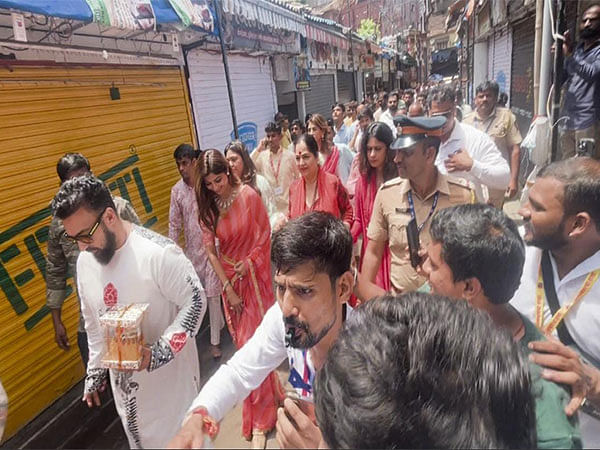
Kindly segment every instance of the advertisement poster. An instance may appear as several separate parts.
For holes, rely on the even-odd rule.
[[[180,18],[184,26],[188,27],[188,26],[192,25],[210,33],[214,32],[215,25],[213,17],[208,5],[208,0],[169,0],[169,2]]]
[[[308,57],[304,54],[300,54],[294,58],[294,71],[295,85],[297,90],[306,90],[310,89],[310,74],[308,66]]]
[[[156,21],[153,9],[151,4],[151,0],[85,0],[93,13],[93,20],[103,25],[124,29],[155,30]]]

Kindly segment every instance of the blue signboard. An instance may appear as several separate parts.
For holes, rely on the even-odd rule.
[[[238,129],[239,139],[243,142],[247,149],[249,154],[254,150],[257,146],[258,142],[258,128],[256,123],[252,122],[244,122],[238,125]],[[231,139],[234,140],[235,138],[235,134],[233,130],[230,134]]]

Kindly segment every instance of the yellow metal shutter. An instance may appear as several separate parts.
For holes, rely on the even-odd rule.
[[[50,315],[45,305],[45,257],[50,212],[48,206],[60,184],[55,169],[58,160],[65,152],[80,152],[89,159],[94,173],[104,179],[114,194],[130,200],[143,223],[158,232],[167,233],[170,188],[179,178],[172,156],[175,147],[184,142],[196,144],[185,81],[180,67],[152,66],[106,66],[64,65],[40,66],[0,63],[0,211],[0,327],[2,338],[0,348],[0,378],[9,396],[9,411],[5,438],[9,437],[82,378],[83,370],[76,343],[78,308],[72,278],[68,283],[71,292],[63,307],[63,319],[69,334],[71,349],[67,353],[56,347]],[[113,84],[120,92],[120,100],[111,100],[110,88]]]

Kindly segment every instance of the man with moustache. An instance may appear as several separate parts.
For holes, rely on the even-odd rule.
[[[456,103],[455,90],[448,86],[434,88],[428,93],[429,117],[440,116],[446,117],[447,121],[443,128],[440,136],[441,142],[436,161],[437,169],[442,173],[465,179],[474,185],[476,196],[478,202],[489,202],[488,190],[506,190],[510,181],[510,167],[490,137],[470,125],[464,124],[456,120]]]
[[[571,385],[573,398],[565,410],[571,415],[580,407],[580,423],[583,445],[587,448],[600,447],[600,371],[600,341],[597,336],[600,325],[600,283],[596,281],[600,275],[600,162],[590,158],[581,157],[555,162],[541,169],[534,184],[529,191],[529,198],[519,212],[523,218],[525,231],[524,239],[527,245],[524,267],[520,285],[511,302],[513,306],[538,326],[545,333],[561,340],[530,343],[535,353],[531,360],[546,368],[541,375],[551,381]]]
[[[322,436],[314,421],[314,410],[312,403],[314,374],[323,364],[330,348],[336,340],[343,323],[344,306],[353,290],[353,277],[350,267],[352,251],[352,238],[346,226],[331,214],[320,212],[310,212],[289,222],[272,235],[271,261],[275,271],[274,281],[277,301],[267,312],[252,338],[224,365],[207,382],[190,407],[184,425],[168,446],[172,448],[197,448],[203,446],[205,434],[215,436],[218,431],[215,426],[235,405],[241,401],[287,358],[290,368],[289,381],[301,401],[299,406],[288,398],[278,412],[277,438],[280,448],[317,448]]]
[[[437,210],[450,206],[474,202],[474,194],[468,183],[463,180],[457,180],[440,173],[436,167],[435,162],[440,142],[439,135],[446,121],[445,117],[429,118],[417,118],[399,117],[394,121],[402,132],[389,148],[396,153],[394,159],[398,169],[399,177],[388,181],[382,185],[376,196],[370,223],[367,232],[369,242],[366,248],[356,295],[363,301],[385,293],[375,282],[385,247],[389,245],[391,256],[391,279],[392,289],[398,293],[417,290],[425,281],[412,266],[408,255],[407,225],[414,218],[422,245],[429,241],[429,226],[431,218]]]
[[[382,122],[389,126],[393,133],[395,138],[397,134],[396,126],[394,124],[394,118],[405,113],[406,107],[404,101],[400,99],[400,94],[396,91],[390,93],[388,97],[387,108],[379,117],[378,121]]]
[[[465,117],[463,123],[474,127],[490,136],[500,151],[502,156],[510,166],[510,180],[508,188],[504,190],[489,189],[489,203],[499,208],[503,206],[505,195],[510,199],[514,197],[518,190],[518,180],[520,164],[520,145],[522,141],[521,135],[517,127],[515,115],[509,109],[498,106],[499,85],[493,81],[487,81],[482,83],[476,88],[475,111]]]
[[[564,63],[565,72],[568,77],[564,94],[562,114],[566,121],[561,132],[561,142],[562,158],[573,157],[582,138],[594,139],[595,152],[589,156],[600,158],[600,4],[596,4],[586,9],[580,23],[580,32],[581,42],[574,48],[567,30],[566,39],[563,45],[563,51],[566,57]]]
[[[528,343],[545,340],[543,336],[531,321],[521,315],[509,302],[519,284],[525,257],[525,248],[515,223],[502,211],[490,205],[475,204],[451,207],[440,211],[433,217],[430,231],[431,240],[427,248],[427,256],[422,266],[433,293],[464,301],[487,314],[498,328],[507,331],[526,356],[532,353]],[[541,378],[541,367],[530,363],[529,370],[532,382],[531,391],[535,404],[537,439],[536,448],[544,449],[565,448],[581,448],[581,437],[576,416],[568,416],[564,410],[570,399],[570,392],[565,386]]]
[[[109,374],[116,406],[131,448],[162,448],[177,430],[184,416],[187,404],[196,396],[199,384],[199,361],[194,339],[206,310],[206,301],[203,288],[191,263],[173,241],[150,230],[120,219],[107,186],[99,179],[89,175],[74,178],[63,183],[52,203],[53,213],[63,222],[66,238],[79,245],[80,253],[77,263],[77,282],[89,347],[89,360],[82,399],[90,407],[100,405],[99,391],[103,390]],[[141,351],[142,358],[138,371],[103,369],[101,361],[105,351],[105,333],[99,321],[100,316],[112,307],[132,305],[136,303],[150,304],[140,325],[145,343]]]

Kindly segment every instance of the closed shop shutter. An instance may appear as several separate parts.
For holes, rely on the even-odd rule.
[[[497,32],[493,38],[494,43],[493,48],[493,53],[490,57],[492,61],[492,70],[490,73],[490,78],[497,82],[500,88],[500,92],[504,92],[508,95],[510,95],[510,86],[512,42],[510,31],[506,29],[501,32]]]
[[[334,75],[317,75],[315,76],[311,76],[311,90],[306,92],[305,97],[306,112],[310,114],[320,114],[327,118],[331,117],[331,106],[335,103],[334,88]]]
[[[338,95],[338,101],[344,104],[352,100],[355,100],[354,94],[353,81],[353,73],[351,72],[337,71]]]
[[[180,178],[172,158],[172,150],[182,142],[193,142],[193,130],[183,74],[179,67],[53,66],[33,66],[10,62],[10,66],[0,64],[0,151],[2,155],[0,170],[1,197],[0,202],[0,280],[0,327],[2,338],[0,349],[0,378],[10,397],[6,437],[11,435],[75,384],[83,375],[83,367],[75,344],[79,309],[72,280],[68,280],[69,296],[64,304],[62,316],[71,342],[71,350],[65,353],[56,346],[49,310],[45,306],[46,245],[51,214],[48,206],[59,185],[55,169],[58,159],[67,152],[81,152],[89,159],[94,172],[106,181],[113,193],[131,201],[143,224],[163,234],[167,233],[170,187]],[[120,100],[111,100],[108,89],[114,84],[120,90]]]
[[[189,52],[188,60],[190,74],[190,88],[200,145],[202,149],[215,148],[222,151],[231,140],[233,125],[224,69],[221,55],[210,53],[200,49]],[[276,110],[277,100],[271,65],[267,57],[252,57],[237,55],[230,55],[228,61],[238,127],[244,130],[243,133],[251,133],[250,129],[254,130],[253,138],[239,136],[246,142],[258,142],[264,135],[264,128],[269,121],[273,121]]]
[[[514,26],[512,40],[511,94],[510,92],[511,108],[517,119],[519,129],[522,135],[526,134],[533,117],[534,99],[533,94],[534,52],[535,24],[533,17]]]

